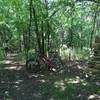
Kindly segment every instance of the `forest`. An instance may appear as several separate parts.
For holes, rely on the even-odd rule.
[[[0,0],[0,100],[100,100],[100,0]]]

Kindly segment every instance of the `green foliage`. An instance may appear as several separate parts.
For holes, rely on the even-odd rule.
[[[100,19],[99,14],[100,7],[98,5],[95,1],[93,2],[86,1],[62,0],[32,0],[32,2],[27,0],[22,0],[24,1],[18,0],[12,0],[10,3],[9,0],[1,0],[0,3],[0,46],[4,46],[6,44],[5,40],[9,40],[9,47],[15,51],[24,52],[31,51],[31,49],[37,49],[38,47],[38,41],[37,43],[38,38],[36,34],[36,28],[38,29],[38,33],[40,44],[42,44],[42,38],[44,38],[44,50],[47,54],[48,51],[49,53],[48,48],[53,49],[58,51],[63,49],[62,45],[66,45],[68,48],[64,51],[62,51],[60,55],[64,55],[64,52],[65,52],[69,51],[67,49],[74,48],[71,52],[73,57],[76,56],[77,59],[88,57],[89,53],[90,50],[80,50],[83,48],[90,48],[91,45],[94,40],[96,34],[98,35],[100,32],[99,23],[98,23]],[[33,12],[33,6],[36,14],[36,18],[34,17]],[[69,56],[69,53],[65,54],[66,56]],[[35,21],[36,21],[37,25],[36,27]],[[50,43],[51,47],[48,46]],[[30,55],[32,53],[29,53],[29,57]],[[43,37],[42,35],[43,32]]]
[[[90,49],[85,47],[84,47],[82,51],[81,48],[76,48],[72,49],[70,48],[62,49],[61,51],[61,55],[62,59],[67,60],[69,60],[69,56],[71,52],[71,60],[75,60],[84,59],[88,59],[90,55]]]

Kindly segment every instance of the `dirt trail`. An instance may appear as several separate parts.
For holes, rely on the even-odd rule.
[[[23,64],[18,61],[17,60],[16,54],[9,54],[5,60],[1,61],[0,62],[0,100],[100,100],[100,82],[94,81],[87,81],[90,79],[87,79],[85,74],[83,70],[82,70],[84,66],[84,62],[79,63],[78,61],[72,62],[71,63],[72,65],[65,69],[64,70],[62,74],[48,73],[47,72],[45,73],[32,74],[30,78],[28,76],[24,69],[24,64]],[[68,66],[68,63],[67,64]]]
[[[5,60],[1,61],[0,62],[0,100],[48,100],[44,98],[46,97],[42,95],[44,94],[41,94],[40,91],[41,85],[44,83],[41,81],[43,78],[42,79],[42,75],[39,74],[35,75],[33,73],[33,77],[31,79],[27,77],[27,76],[24,70],[23,71],[23,66],[21,65],[20,64],[16,59],[16,54],[9,54]],[[41,77],[41,80],[40,79]]]

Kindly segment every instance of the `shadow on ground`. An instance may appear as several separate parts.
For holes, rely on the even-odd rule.
[[[73,63],[73,62],[70,63],[71,65],[62,70],[62,73],[51,73],[47,72],[34,74],[30,74],[31,77],[27,76],[30,75],[26,73],[23,67],[24,67],[22,63],[21,65],[17,60],[16,62],[16,56],[17,55],[13,56],[10,55],[5,61],[1,61],[0,64],[0,100],[100,100],[100,81],[98,80],[93,80],[84,72],[83,67],[85,68],[86,66],[84,61],[83,63],[76,61],[78,62]]]

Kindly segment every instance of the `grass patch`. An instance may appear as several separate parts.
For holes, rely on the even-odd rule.
[[[85,48],[85,46],[82,50],[79,48],[72,48],[74,49],[69,48],[60,50],[61,51],[60,54],[63,60],[64,59],[69,60],[69,55],[71,59],[71,60],[75,60],[84,59],[88,59],[90,55],[90,49],[89,48]]]
[[[60,76],[52,77],[49,81],[49,82],[43,85],[41,89],[42,89],[42,91],[43,95],[52,97],[53,98],[49,100],[87,100],[88,96],[91,94],[98,94],[100,93],[100,89],[95,83],[91,82],[89,82],[85,80],[84,81],[80,79],[80,81],[75,81],[78,79],[73,78],[69,78],[65,76],[61,75],[63,76],[58,77]]]

